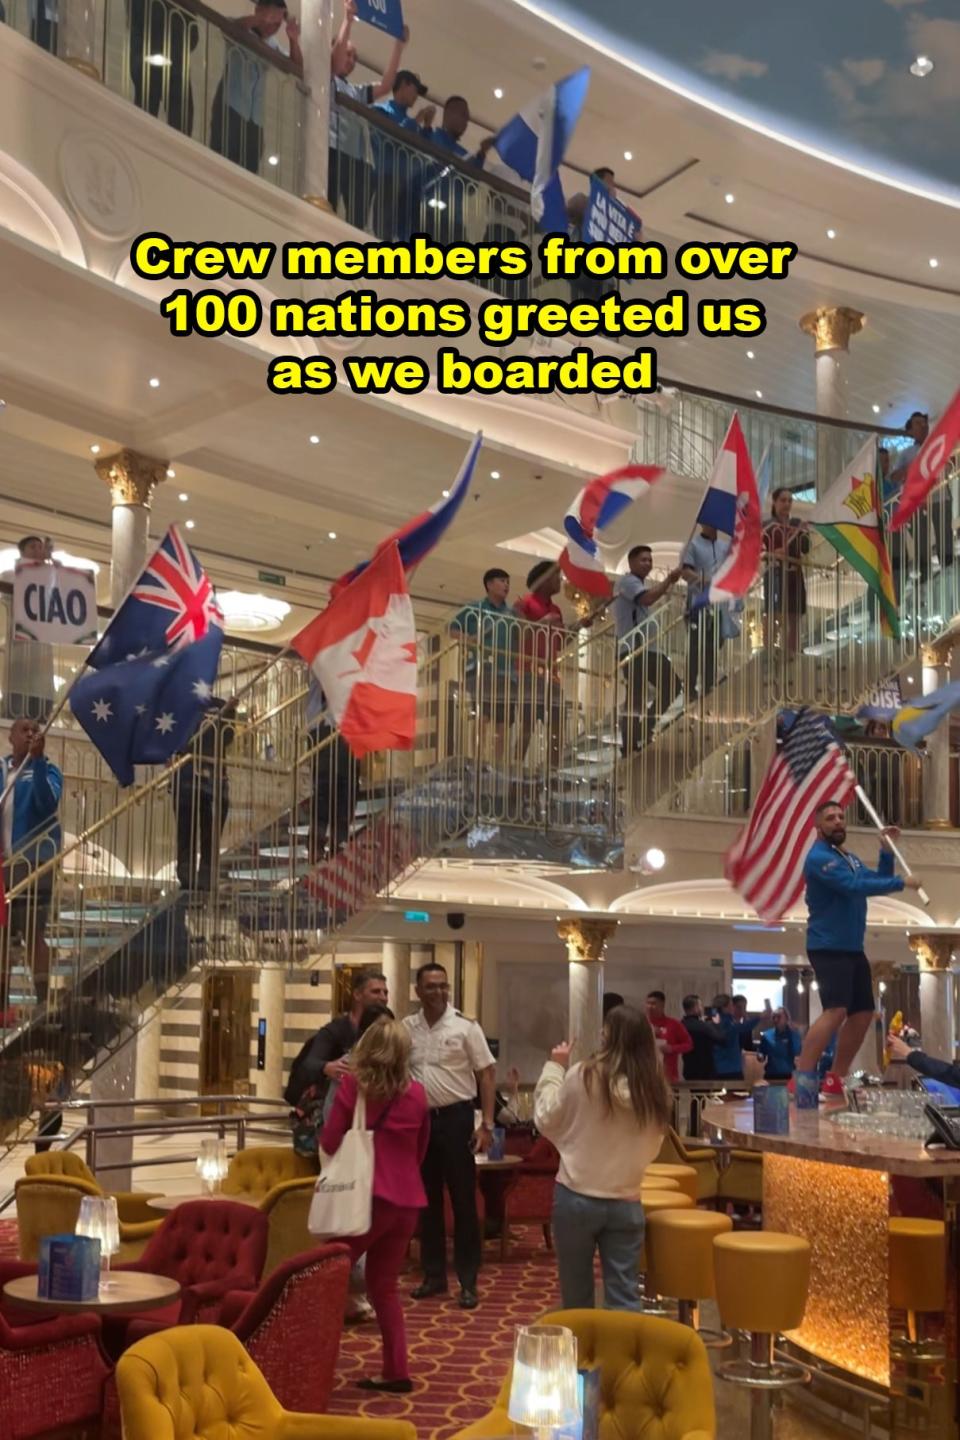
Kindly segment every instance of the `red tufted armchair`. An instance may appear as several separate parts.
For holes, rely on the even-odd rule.
[[[268,1217],[253,1206],[227,1200],[187,1201],[169,1214],[138,1260],[114,1267],[121,1270],[143,1272],[166,1276],[179,1282],[183,1290],[178,1301],[162,1309],[145,1312],[114,1323],[107,1330],[111,1349],[124,1348],[142,1337],[177,1324],[218,1321],[221,1300],[230,1291],[254,1291],[258,1285],[265,1260],[268,1236]],[[117,1334],[116,1325],[122,1326],[122,1337]]]
[[[552,1248],[551,1222],[556,1175],[559,1167],[559,1153],[549,1141],[541,1136],[519,1166],[512,1172],[504,1200],[504,1213],[501,1231],[501,1262],[508,1259],[510,1236],[510,1223],[537,1222],[542,1226],[545,1243],[548,1249]]]
[[[104,1386],[110,1367],[100,1347],[100,1319],[89,1315],[62,1316],[21,1327],[10,1326],[0,1314],[0,1434],[4,1440],[30,1440],[66,1429],[99,1422]]]
[[[268,1274],[253,1297],[245,1294],[227,1296],[221,1309],[221,1324],[230,1326],[265,1377],[284,1409],[314,1413],[326,1412],[332,1392],[346,1306],[350,1269],[348,1246],[329,1243],[285,1261]]]

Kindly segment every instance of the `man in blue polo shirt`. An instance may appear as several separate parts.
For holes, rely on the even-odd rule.
[[[63,784],[62,771],[45,757],[45,737],[35,720],[22,717],[15,720],[9,732],[10,754],[0,762],[0,793],[6,792],[0,807],[0,833],[6,890],[24,880],[58,854],[61,847],[61,831],[58,814]],[[11,902],[9,920],[10,936],[22,943],[33,974],[38,1001],[44,1001],[47,992],[49,952],[45,939],[47,916],[52,894],[53,874],[48,870]]]
[[[491,722],[497,754],[501,756],[505,753],[507,735],[514,718],[516,665],[518,653],[518,624],[508,601],[510,586],[510,574],[499,568],[490,568],[483,576],[484,596],[480,601],[464,607],[455,615],[450,624],[451,633],[463,636],[465,651],[463,669],[465,689],[485,722]]]
[[[421,230],[432,235],[438,243],[455,243],[464,240],[466,204],[479,188],[468,176],[455,167],[434,163],[424,174],[420,199]],[[441,125],[424,131],[424,139],[478,168],[484,167],[486,156],[494,141],[494,136],[486,136],[472,155],[461,142],[470,122],[469,104],[464,97],[455,95],[448,98],[444,105]]]
[[[901,877],[894,874],[894,858],[889,844],[900,832],[893,826],[882,832],[879,866],[873,871],[845,848],[846,826],[843,806],[831,800],[816,811],[817,838],[806,857],[804,868],[808,911],[807,951],[818,985],[822,1013],[809,1028],[797,1064],[797,1074],[816,1075],[819,1058],[833,1035],[838,1036],[834,1069],[825,1075],[820,1091],[827,1095],[843,1095],[843,1082],[868,1031],[876,1010],[869,962],[864,952],[868,898],[922,888],[916,876]]]
[[[375,213],[375,230],[381,238],[391,240],[408,240],[414,229],[414,219],[419,213],[414,206],[414,195],[418,194],[426,166],[434,163],[412,146],[405,145],[401,139],[380,128],[375,128],[372,133],[377,205]],[[373,106],[374,113],[381,113],[397,127],[419,135],[431,127],[436,111],[435,105],[425,106],[415,118],[408,112],[418,98],[427,94],[427,87],[416,72],[401,68],[394,79],[392,97]]]

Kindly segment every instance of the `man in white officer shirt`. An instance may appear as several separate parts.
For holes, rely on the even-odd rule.
[[[481,1239],[476,1203],[475,1152],[485,1153],[491,1143],[495,1105],[495,1062],[480,1025],[457,1012],[449,1003],[449,982],[444,966],[430,962],[417,969],[416,991],[422,1010],[404,1021],[411,1033],[413,1076],[424,1085],[431,1110],[431,1138],[421,1171],[428,1202],[421,1226],[422,1283],[411,1293],[416,1300],[448,1292],[443,1192],[445,1185],[450,1195],[454,1221],[454,1263],[461,1289],[458,1304],[468,1310],[478,1305],[477,1280],[481,1259]],[[483,1121],[475,1130],[474,1113],[478,1083]]]

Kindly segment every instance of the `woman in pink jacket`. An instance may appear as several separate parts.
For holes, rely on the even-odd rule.
[[[413,1389],[408,1370],[404,1316],[398,1293],[398,1278],[406,1250],[426,1201],[420,1170],[429,1142],[430,1118],[424,1087],[410,1077],[409,1062],[411,1045],[408,1028],[394,1019],[382,1018],[368,1029],[350,1053],[350,1071],[342,1080],[320,1139],[320,1150],[329,1156],[335,1154],[352,1123],[359,1087],[365,1093],[367,1127],[374,1132],[374,1167],[372,1225],[367,1235],[348,1239],[353,1262],[366,1253],[366,1287],[380,1327],[383,1347],[383,1376],[359,1380],[361,1389],[406,1393]]]

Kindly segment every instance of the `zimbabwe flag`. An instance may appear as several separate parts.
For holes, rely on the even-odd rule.
[[[890,561],[883,529],[882,512],[878,496],[876,439],[870,438],[809,516],[809,522],[865,580],[879,601],[882,633],[893,638],[899,638],[899,619]]]

